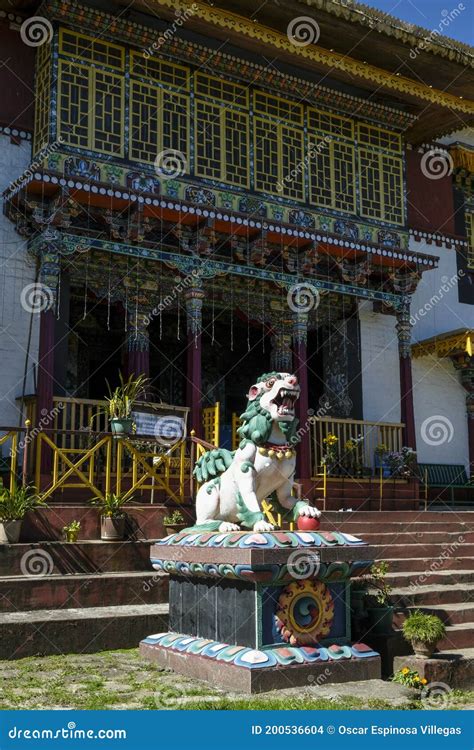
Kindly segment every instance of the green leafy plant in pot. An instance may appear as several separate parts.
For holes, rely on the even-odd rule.
[[[25,486],[22,486],[11,489],[0,487],[0,543],[15,543],[19,540],[23,519],[29,511],[35,510],[39,507],[45,507],[45,503],[33,487]]]
[[[91,422],[101,414],[105,413],[109,419],[111,432],[117,437],[121,437],[130,434],[133,428],[133,421],[131,414],[134,404],[145,390],[149,382],[149,378],[143,375],[136,377],[133,374],[125,381],[121,373],[119,373],[120,385],[113,389],[111,388],[109,383],[106,381],[109,394],[106,398],[106,406],[98,411],[92,418]]]
[[[369,590],[366,597],[366,608],[368,613],[370,626],[375,634],[386,634],[391,632],[393,628],[393,620],[394,608],[390,601],[391,587],[387,581],[386,577],[389,571],[389,566],[387,562],[383,561],[373,564],[368,578]]]
[[[126,516],[122,509],[123,505],[132,498],[128,498],[123,494],[107,493],[103,498],[94,498],[91,502],[91,504],[98,507],[100,512],[101,528],[101,539],[104,541],[114,541],[123,540],[125,533],[125,524]]]
[[[407,618],[404,622],[402,628],[405,639],[411,642],[414,652],[417,657],[427,659],[431,657],[435,649],[438,642],[444,637],[446,630],[445,626],[441,619],[437,616],[424,613],[419,610],[415,610]]]
[[[78,536],[81,526],[80,521],[74,520],[68,524],[63,527],[63,532],[68,543],[73,543],[77,542]]]
[[[174,510],[171,514],[167,515],[163,518],[163,523],[165,527],[166,533],[168,535],[177,533],[186,527],[186,523],[183,514],[178,510]]]

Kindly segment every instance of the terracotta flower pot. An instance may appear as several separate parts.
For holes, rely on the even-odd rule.
[[[11,520],[7,521],[0,522],[0,544],[13,543],[17,543],[19,540],[21,529],[22,524],[22,520]]]
[[[165,531],[167,536],[169,536],[173,534],[176,534],[180,532],[187,527],[188,524],[185,522],[181,522],[183,523],[179,523],[170,525],[165,525]]]
[[[101,540],[108,541],[116,541],[124,539],[125,529],[125,518],[124,514],[119,516],[101,516]]]
[[[418,658],[427,659],[431,658],[436,647],[436,641],[431,643],[426,643],[422,641],[413,639],[411,642],[415,654]]]

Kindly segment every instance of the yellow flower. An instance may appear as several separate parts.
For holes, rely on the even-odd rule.
[[[407,674],[408,674],[410,670],[409,669],[408,667],[404,667],[402,670],[402,674],[406,675]]]
[[[414,676],[414,681],[418,682],[420,681],[420,677],[417,675]]]
[[[425,685],[427,684],[427,680],[426,678],[422,678],[421,681],[422,684]]]

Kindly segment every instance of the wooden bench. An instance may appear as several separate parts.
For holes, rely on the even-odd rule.
[[[468,479],[464,465],[444,464],[418,463],[418,467],[420,480],[425,485],[425,500],[428,500],[427,493],[428,488],[438,488],[449,489],[451,504],[454,505],[454,491],[458,489],[471,489],[472,493],[472,497],[467,500],[468,503],[474,499],[474,483]]]

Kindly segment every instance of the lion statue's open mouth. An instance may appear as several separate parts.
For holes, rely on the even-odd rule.
[[[285,513],[290,513],[294,521],[300,515],[318,517],[321,513],[305,501],[292,497],[296,459],[296,446],[299,440],[296,430],[295,406],[301,392],[296,376],[288,373],[273,372],[261,376],[249,390],[246,410],[241,416],[242,423],[238,431],[241,441],[237,450],[233,452],[219,448],[206,452],[197,463],[194,472],[198,481],[203,483],[198,491],[196,501],[197,526],[211,530],[218,529],[223,532],[239,530],[241,525],[259,532],[271,531],[274,527],[265,520],[261,504],[267,497]]]

